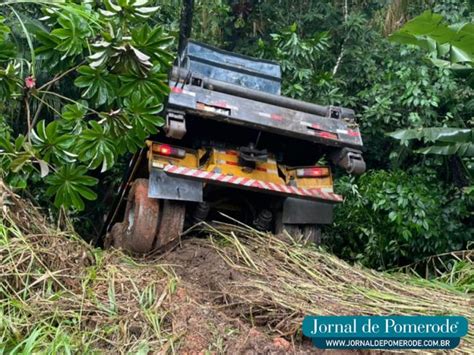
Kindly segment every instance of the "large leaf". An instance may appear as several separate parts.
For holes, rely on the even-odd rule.
[[[91,200],[95,200],[97,197],[96,193],[88,187],[96,185],[98,180],[92,177],[86,175],[87,171],[87,167],[81,166],[67,165],[60,168],[58,171],[46,178],[47,185],[50,185],[46,192],[48,196],[55,196],[54,204],[58,207],[72,208],[73,207],[80,211],[85,207],[83,199]]]
[[[400,43],[417,45],[433,53],[435,57],[442,57],[436,59],[443,59],[446,55],[452,63],[474,63],[474,24],[468,23],[449,25],[445,23],[442,16],[426,11],[426,12],[406,23],[401,29],[390,36],[390,40]]]
[[[164,119],[158,116],[164,107],[155,97],[151,96],[143,98],[137,93],[133,93],[130,98],[125,99],[125,104],[127,108],[127,111],[132,118],[132,123],[143,131],[150,134],[154,134],[157,132],[157,128],[164,124]]]
[[[72,153],[72,148],[75,142],[75,137],[69,134],[66,134],[59,129],[59,121],[54,121],[46,125],[46,122],[43,120],[38,123],[35,130],[32,131],[32,139],[35,149],[39,151],[41,158],[47,162],[62,163],[73,163],[76,159],[76,155]]]
[[[5,68],[0,67],[0,99],[7,100],[13,95],[18,92],[21,87],[20,80],[18,76],[17,68],[11,63]]]
[[[417,152],[423,154],[449,155],[457,155],[465,157],[474,157],[474,143],[468,142],[466,143],[456,143],[441,145],[434,145],[423,148],[416,151]]]
[[[473,129],[468,129],[437,127],[432,128],[426,128],[412,129],[400,130],[387,134],[396,139],[404,141],[413,139],[422,140],[429,142],[441,141],[444,142],[474,142],[474,136]]]
[[[117,86],[115,77],[109,74],[106,69],[92,68],[89,66],[82,66],[77,70],[81,75],[74,82],[76,86],[87,89],[82,93],[82,97],[86,99],[93,99],[98,105],[102,105],[106,103],[111,104],[114,100],[116,95],[115,91]]]
[[[148,55],[154,60],[157,61],[165,68],[170,65],[174,58],[169,51],[170,47],[173,43],[174,38],[165,33],[162,27],[156,27],[152,29],[147,25],[145,25],[138,27],[132,31],[132,42],[134,46]]]
[[[108,130],[97,122],[95,121],[89,121],[89,128],[83,131],[80,137],[80,141],[78,145],[79,159],[85,163],[88,163],[89,168],[94,169],[102,165],[102,172],[106,171],[114,165],[116,157],[115,144]]]
[[[122,84],[119,93],[123,97],[128,97],[134,93],[138,93],[141,98],[146,98],[151,96],[155,97],[159,100],[162,101],[169,92],[169,87],[166,83],[167,75],[159,72],[159,68],[153,70],[146,76],[124,75],[120,76],[120,80]]]
[[[396,139],[400,140],[404,143],[411,140],[420,140],[426,143],[436,143],[434,144],[420,149],[415,152],[426,154],[451,155],[456,154],[462,156],[474,156],[474,129],[447,128],[427,128],[400,130],[389,134],[388,135]]]
[[[83,49],[87,47],[87,40],[92,34],[86,22],[79,17],[71,14],[58,17],[57,21],[60,27],[55,29],[51,32],[51,36],[57,39],[58,45],[57,43],[56,49],[64,53],[62,58],[78,55],[82,53]]]
[[[135,20],[142,21],[152,16],[160,7],[154,6],[149,6],[154,2],[150,0],[120,0],[116,1],[112,0],[103,0],[106,10],[101,10],[102,15],[107,18],[111,18],[124,17],[130,20]]]

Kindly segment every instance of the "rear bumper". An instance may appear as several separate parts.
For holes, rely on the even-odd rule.
[[[257,192],[279,195],[285,197],[291,197],[308,200],[317,201],[328,203],[338,203],[343,201],[343,197],[332,192],[326,191],[322,188],[318,188],[306,189],[253,179],[211,172],[173,165],[166,165],[163,169],[168,175],[186,179],[196,180],[201,182],[221,185],[230,187],[256,191]]]

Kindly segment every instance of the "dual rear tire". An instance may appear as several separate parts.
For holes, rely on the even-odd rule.
[[[144,254],[148,253],[156,249],[163,249],[177,241],[183,230],[185,215],[185,206],[183,202],[177,201],[152,199],[148,197],[148,179],[136,179],[129,192],[123,222],[115,224],[107,236],[106,241],[106,246],[110,247],[121,248],[133,253]]]
[[[320,245],[322,239],[321,230],[318,225],[310,224],[285,224],[278,234],[282,236],[282,237],[286,237],[285,232],[296,241],[303,244],[307,244],[312,243],[316,245]]]
[[[153,199],[148,197],[148,179],[137,179],[133,183],[128,195],[123,222],[114,225],[106,238],[106,247],[121,248],[130,252],[140,254],[146,254],[156,249],[164,250],[173,245],[179,238],[183,230],[185,218],[185,203],[178,201]],[[321,231],[318,225],[310,224],[283,224],[280,217],[277,222],[276,234],[284,238],[290,237],[300,243],[313,243],[317,245],[321,244]]]

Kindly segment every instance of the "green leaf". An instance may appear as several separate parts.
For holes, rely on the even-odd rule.
[[[81,74],[74,82],[77,87],[83,88],[87,89],[82,93],[82,97],[86,99],[91,99],[95,101],[97,105],[102,105],[106,103],[110,104],[114,101],[116,96],[115,89],[117,87],[115,76],[109,74],[107,70],[98,68],[92,68],[89,66],[81,66],[77,71]]]
[[[123,17],[130,21],[132,20],[137,21],[142,21],[152,16],[160,7],[154,6],[147,6],[152,2],[149,0],[119,0],[117,3],[112,0],[104,0],[104,4],[107,10],[101,10],[102,15],[106,17],[106,18]]]
[[[83,50],[87,47],[88,39],[93,35],[87,23],[80,17],[73,14],[64,14],[57,18],[57,22],[61,27],[52,30],[50,34],[54,39],[57,44],[55,49],[61,52],[63,52],[62,59],[69,57],[73,57],[82,54]]]
[[[402,130],[387,134],[390,136],[403,142],[411,140],[421,140],[425,142],[437,143],[417,150],[415,151],[422,154],[453,155],[456,154],[460,156],[464,156],[469,157],[474,156],[474,129],[446,128],[426,128]]]
[[[46,192],[48,196],[55,196],[54,204],[57,208],[62,206],[68,209],[74,208],[79,211],[83,210],[85,206],[82,198],[89,200],[95,200],[97,197],[96,193],[88,187],[96,184],[98,180],[89,176],[85,175],[87,172],[87,168],[83,166],[66,165],[62,167],[56,172],[46,178],[46,182],[49,186]]]
[[[174,42],[174,37],[167,35],[164,31],[162,27],[155,27],[152,29],[146,24],[132,30],[132,45],[152,58],[152,60],[159,62],[162,67],[167,68],[169,67],[174,59],[174,56],[170,54],[170,48]]]
[[[116,157],[115,146],[114,142],[110,136],[110,132],[96,121],[89,121],[89,129],[84,130],[79,139],[78,148],[80,160],[88,165],[88,167],[94,169],[102,165],[101,171],[103,172],[109,169],[114,165]]]
[[[413,44],[431,52],[435,58],[434,64],[447,67],[443,62],[435,61],[446,59],[454,63],[465,63],[474,64],[474,24],[470,23],[466,24],[456,24],[448,26],[444,21],[442,16],[428,11],[406,23],[401,29],[390,36],[390,40],[396,42],[404,44]]]
[[[83,101],[84,102],[72,104],[68,104],[63,107],[61,117],[66,120],[69,121],[77,121],[82,120],[85,116],[87,112],[87,102]]]
[[[153,134],[157,133],[157,127],[164,125],[164,120],[157,115],[163,110],[163,105],[158,100],[152,96],[143,99],[137,91],[131,95],[131,97],[124,100],[124,104],[128,113],[132,118],[132,123],[137,126],[146,133]]]
[[[387,135],[399,140],[410,140],[414,139],[418,140],[422,140],[430,142],[440,141],[445,142],[474,142],[474,130],[472,129],[449,128],[441,127],[434,127],[432,128],[424,128],[414,129],[400,130],[387,134]]]
[[[132,95],[132,93],[137,93],[143,98],[153,96],[162,101],[169,93],[169,87],[166,83],[167,75],[159,73],[154,70],[144,77],[139,76],[127,75],[120,76],[120,81],[123,82],[119,92],[120,96],[125,97]]]
[[[75,141],[75,137],[60,130],[58,121],[50,122],[47,126],[45,121],[43,120],[36,125],[36,130],[32,130],[32,140],[34,148],[39,152],[41,158],[47,162],[60,163],[72,163],[76,160],[76,156],[72,151]]]
[[[474,143],[451,143],[453,144],[438,145],[434,145],[423,148],[415,151],[418,153],[425,154],[448,155],[457,155],[465,157],[474,157]]]

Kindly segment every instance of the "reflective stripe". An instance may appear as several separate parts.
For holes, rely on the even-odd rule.
[[[251,179],[218,173],[209,172],[201,170],[175,166],[173,165],[168,165],[164,167],[164,171],[170,173],[180,175],[190,176],[201,179],[206,179],[236,185],[242,185],[247,187],[251,187],[283,193],[290,195],[304,196],[313,197],[319,199],[336,201],[339,202],[343,200],[342,196],[335,194],[328,188],[321,188],[311,189],[299,188],[271,182],[267,182],[259,180]]]

